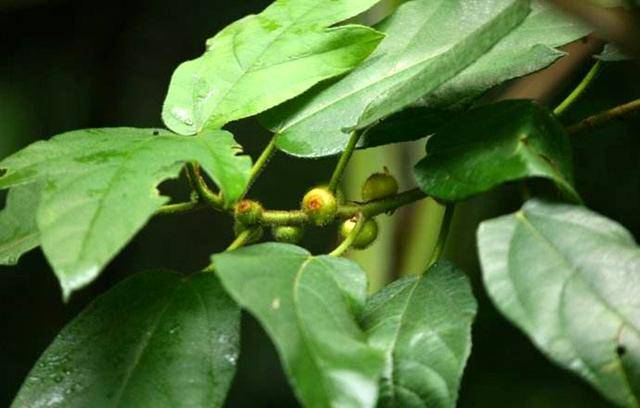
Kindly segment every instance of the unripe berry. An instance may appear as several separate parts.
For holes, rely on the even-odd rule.
[[[275,240],[279,242],[293,244],[297,244],[303,239],[304,231],[302,227],[294,226],[275,226],[272,230],[272,234]]]
[[[302,203],[302,209],[309,218],[310,222],[318,226],[324,226],[330,223],[334,220],[337,210],[338,205],[335,195],[325,187],[318,187],[309,191],[304,197]]]
[[[364,224],[362,228],[352,243],[352,247],[358,249],[365,249],[368,247],[377,239],[379,230],[377,222],[372,219],[368,219]],[[357,225],[357,219],[352,218],[343,223],[340,228],[340,234],[343,239],[347,238]]]
[[[236,204],[234,213],[236,222],[243,225],[254,225],[260,222],[263,214],[263,208],[261,204],[255,201],[249,200],[242,200]]]
[[[390,174],[385,167],[385,172],[372,174],[364,183],[362,189],[362,199],[366,202],[377,200],[394,195],[398,192],[399,188],[397,180]]]
[[[255,243],[261,239],[264,233],[263,227],[258,225],[249,227],[247,225],[236,222],[234,225],[234,232],[236,237],[246,230],[250,230],[250,234],[248,239],[247,244]]]

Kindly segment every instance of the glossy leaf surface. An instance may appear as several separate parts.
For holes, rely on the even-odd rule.
[[[375,405],[378,392],[378,382],[383,365],[383,354],[367,343],[366,336],[357,324],[355,315],[363,308],[366,294],[366,280],[364,272],[352,261],[328,256],[312,257],[309,252],[296,246],[281,244],[263,244],[213,256],[213,262],[224,286],[234,299],[256,317],[264,327],[276,345],[287,374],[298,398],[303,405],[316,407],[325,406],[370,407]]]
[[[529,336],[537,346],[555,362],[581,376],[611,401],[621,406],[637,407],[640,396],[640,279],[640,250],[629,233],[620,225],[582,207],[549,203],[531,199],[518,213],[482,223],[478,234],[481,262],[486,287],[495,304],[506,316]]]
[[[449,263],[439,262],[430,268],[424,275],[407,277],[393,283],[372,297],[368,302],[362,320],[370,339],[371,344],[384,350],[387,357],[387,361],[381,384],[379,406],[388,407],[455,407],[463,371],[471,349],[471,325],[476,312],[476,303],[472,294],[470,285],[464,274]]]
[[[404,4],[388,19],[377,27],[387,35],[379,47],[364,63],[351,73],[337,82],[313,91],[296,100],[268,113],[265,117],[265,123],[279,134],[278,147],[290,154],[310,157],[337,154],[347,143],[350,128],[365,126],[400,110],[440,86],[481,56],[526,17],[529,10],[528,1],[512,0],[414,0]]]
[[[13,408],[26,408],[52,406],[77,407],[211,407],[222,406],[235,371],[239,348],[240,310],[225,293],[214,275],[195,275],[187,279],[170,272],[154,271],[133,276],[100,297],[65,328],[45,352],[27,378],[13,404]]]
[[[539,177],[552,180],[571,200],[580,201],[572,186],[573,175],[571,146],[563,127],[549,111],[529,101],[518,100],[501,102],[476,109],[462,114],[443,127],[428,141],[426,157],[415,166],[415,174],[420,188],[430,196],[448,202],[460,201],[489,190],[505,182],[526,178]]]
[[[61,283],[65,296],[92,281],[106,264],[117,254],[168,198],[159,195],[156,186],[165,179],[176,178],[186,161],[197,161],[220,187],[229,205],[242,193],[247,183],[251,160],[245,156],[238,156],[238,147],[230,134],[222,131],[213,132],[194,137],[184,137],[165,132],[141,129],[117,128],[76,131],[57,136],[49,141],[38,142],[0,162],[0,168],[7,168],[6,174],[0,180],[0,189],[39,181],[45,184],[37,214],[37,224],[41,234],[41,244],[46,255]]]
[[[164,122],[171,129],[180,134],[196,134],[204,128],[219,128],[230,121],[254,115],[299,95],[320,81],[346,73],[355,67],[374,50],[382,38],[381,34],[368,27],[352,25],[328,27],[357,15],[374,5],[379,0],[277,0],[260,14],[246,17],[230,25],[208,41],[205,53],[200,57],[179,66],[173,76],[163,111]]]
[[[15,265],[23,254],[35,248],[39,245],[39,234],[36,223],[35,216],[39,204],[41,191],[40,186],[36,185],[28,185],[30,186],[19,187],[9,192],[5,207],[0,213],[0,265]]]

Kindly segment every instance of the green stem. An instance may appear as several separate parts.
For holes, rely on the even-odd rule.
[[[276,146],[277,134],[271,138],[269,143],[254,164],[251,170],[249,180],[247,184],[246,188],[241,197],[241,199],[245,197],[276,151]]]
[[[366,222],[366,218],[363,214],[359,214],[357,222],[353,229],[345,239],[341,242],[339,246],[334,249],[329,255],[337,257],[341,256],[350,248]]]
[[[427,270],[437,262],[442,257],[448,236],[455,207],[453,204],[448,204],[446,207],[439,234],[437,243],[435,248],[427,265]]]
[[[569,96],[556,107],[553,112],[557,116],[561,115],[582,96],[592,82],[597,76],[602,66],[602,61],[597,61],[578,85],[569,95]]]
[[[226,252],[230,252],[235,250],[238,249],[246,244],[250,238],[252,233],[252,229],[246,229],[239,234],[233,242],[229,245],[225,251]]]
[[[230,252],[240,248],[246,244],[250,238],[252,231],[253,230],[247,229],[242,231],[227,248],[224,252]],[[203,268],[203,272],[215,272],[215,267],[213,263],[212,263],[204,269]]]
[[[300,225],[308,223],[308,218],[306,214],[302,211],[298,210],[289,211],[277,210],[268,210],[263,212],[261,223],[270,225],[275,226],[296,225]]]
[[[359,131],[353,131],[350,136],[349,141],[338,162],[335,169],[329,184],[329,190],[335,194],[336,192],[345,170],[361,136],[362,133]]]
[[[209,189],[206,182],[200,172],[200,169],[198,165],[194,163],[190,163],[187,167],[188,174],[193,183],[196,190],[201,199],[212,207],[217,210],[224,210],[224,201],[220,195],[216,194]]]
[[[567,128],[568,133],[573,134],[579,133],[586,130],[591,130],[602,126],[613,120],[622,118],[630,114],[640,110],[640,98],[632,101],[586,118],[579,122]]]
[[[203,203],[191,201],[191,202],[178,203],[174,204],[165,205],[161,207],[156,211],[156,215],[169,215],[187,213],[199,210],[205,208],[205,206]]]
[[[371,218],[377,215],[395,210],[400,207],[404,206],[423,199],[428,196],[418,188],[411,190],[382,199],[361,204],[343,205],[338,210],[338,216],[342,218],[349,218],[361,212],[366,218]]]
[[[337,213],[338,218],[345,219],[350,218],[361,213],[367,218],[371,218],[383,213],[389,212],[401,207],[426,198],[426,194],[418,189],[414,189],[382,199],[362,204],[348,204],[339,206]],[[261,220],[261,224],[274,225],[302,225],[308,223],[308,217],[303,211],[297,210],[290,211],[272,210],[264,210]]]

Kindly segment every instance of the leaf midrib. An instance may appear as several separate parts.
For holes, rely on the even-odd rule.
[[[99,215],[102,214],[105,198],[109,194],[117,176],[121,174],[124,163],[128,163],[132,156],[137,153],[151,141],[155,139],[151,138],[147,138],[147,139],[138,144],[135,148],[127,152],[122,160],[116,167],[115,171],[113,172],[105,189],[105,193],[99,197],[96,203],[96,209],[87,228],[84,231],[80,249],[74,263],[76,264],[83,260],[84,260],[86,248],[89,240],[87,238],[94,227]]]
[[[315,116],[339,102],[368,89],[384,82],[394,77],[402,74],[422,64],[427,64],[435,58],[444,54],[452,50],[455,46],[448,46],[445,50],[434,55],[430,55],[428,58],[407,66],[397,72],[395,69],[391,75],[387,74],[383,77],[366,83],[364,86],[357,89],[344,95],[327,102],[305,116],[301,116],[296,120],[287,123],[285,127],[278,130],[278,134],[284,134],[291,129],[300,123],[309,119]],[[385,54],[384,59],[385,63],[390,56],[405,55],[407,51],[415,42],[425,26],[429,25],[433,18],[433,12],[426,21],[422,25],[420,29],[413,34],[405,46],[400,50],[394,50]],[[476,34],[480,28],[478,28],[463,38],[469,38]],[[378,95],[386,91],[392,88],[388,88],[381,91]],[[354,74],[361,71],[357,69],[350,77]],[[365,106],[361,115],[368,108]],[[482,27],[486,26],[489,23],[484,23]]]
[[[520,220],[521,224],[526,228],[531,231],[532,235],[537,238],[555,253],[557,254],[559,258],[568,268],[570,272],[569,276],[566,277],[565,281],[578,277],[589,290],[592,294],[607,310],[613,314],[636,334],[640,339],[640,329],[636,328],[628,319],[619,312],[604,298],[595,290],[591,284],[582,277],[581,270],[578,266],[572,265],[568,258],[541,232],[531,223],[524,211],[521,211],[515,215],[516,220]]]
[[[320,380],[320,385],[324,392],[324,395],[327,400],[330,400],[329,386],[326,383],[326,379],[323,374],[322,365],[313,350],[313,342],[311,341],[311,337],[307,327],[302,318],[299,301],[299,286],[302,276],[306,271],[308,265],[315,259],[312,257],[308,257],[301,265],[296,272],[293,288],[292,289],[293,301],[295,308],[295,314],[305,346],[308,350],[312,362],[316,368],[317,374]]]
[[[317,3],[306,11],[296,20],[290,20],[289,24],[269,42],[265,46],[263,49],[245,69],[242,65],[237,57],[235,42],[232,42],[231,46],[235,61],[242,72],[234,81],[211,109],[212,113],[216,111],[227,99],[230,93],[235,89],[236,85],[246,77],[248,73],[256,72],[254,69],[256,64],[270,48],[271,46],[293,27],[297,26],[300,20],[308,15],[318,7],[319,3]],[[206,119],[199,128],[203,128],[211,119]],[[237,31],[233,36],[237,35]],[[264,67],[260,69],[266,69]]]
[[[167,302],[150,325],[150,329],[146,331],[135,353],[132,363],[126,371],[121,386],[116,395],[114,402],[114,406],[116,407],[120,406],[121,400],[133,374],[138,368],[143,356],[147,351],[150,343],[161,321],[169,307],[173,302],[175,294],[181,289],[181,284],[175,286],[167,296]]]

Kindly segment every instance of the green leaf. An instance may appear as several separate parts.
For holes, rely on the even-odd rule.
[[[429,139],[427,146],[427,156],[415,166],[415,173],[419,187],[427,194],[437,199],[449,202],[460,201],[489,190],[505,182],[526,178],[537,177],[550,179],[571,199],[579,202],[580,198],[572,186],[572,155],[570,143],[563,127],[550,112],[530,101],[519,100],[499,102],[464,113],[439,129],[436,135]]]
[[[293,388],[301,403],[310,407],[336,406],[373,407],[377,398],[378,382],[383,365],[383,354],[367,343],[366,336],[359,327],[354,316],[362,308],[366,293],[366,280],[364,272],[353,261],[327,256],[314,257],[304,249],[290,245],[272,243],[254,246],[213,256],[213,261],[223,285],[235,300],[254,315],[265,328],[276,345]]]
[[[0,213],[0,265],[15,265],[23,254],[35,248],[39,245],[39,234],[36,223],[35,216],[40,199],[41,189],[39,185],[35,184],[34,185],[19,187],[9,192],[5,208]]]
[[[587,36],[593,30],[578,19],[559,11],[557,7],[549,2],[532,1],[532,10],[524,22],[506,36],[494,47],[465,70],[432,93],[425,96],[417,105],[434,108],[461,107],[468,104],[488,89],[514,78],[520,77],[547,67],[566,53],[555,48]]]
[[[0,178],[0,189],[40,181],[45,184],[37,214],[37,224],[41,234],[41,245],[61,284],[65,297],[94,280],[101,270],[145,224],[168,198],[159,195],[156,186],[165,179],[177,177],[185,162],[196,160],[220,187],[229,206],[238,198],[246,186],[250,169],[250,158],[237,155],[238,147],[230,134],[222,131],[209,132],[195,137],[184,137],[161,131],[125,128],[75,131],[58,136],[49,141],[39,142],[32,145],[1,162],[0,168],[7,168],[6,174]]]
[[[174,72],[163,111],[164,122],[170,129],[182,134],[196,134],[205,127],[218,128],[231,121],[254,115],[301,94],[319,82],[345,73],[353,69],[373,51],[382,39],[382,34],[368,27],[351,25],[326,28],[367,10],[380,0],[278,0],[259,14],[246,17],[232,24],[207,41],[207,51],[199,58],[184,63]]]
[[[448,111],[441,109],[435,109],[419,107],[410,107],[395,114],[368,129],[362,136],[359,147],[372,147],[395,143],[417,140],[428,136],[432,134],[454,116],[453,112]]]
[[[240,310],[225,293],[216,277],[211,274],[200,274],[185,278],[171,272],[153,271],[133,276],[100,297],[65,328],[48,348],[32,370],[18,394],[12,406],[18,408],[54,406],[75,407],[218,407],[222,405],[234,374],[239,351]]]
[[[418,113],[426,117],[420,121],[432,126],[439,115],[441,122],[450,119],[451,114],[443,110],[457,111],[466,107],[486,90],[511,79],[542,69],[564,55],[557,47],[578,39],[589,33],[589,28],[575,19],[559,12],[551,5],[534,0],[531,12],[523,22],[503,38],[490,50],[462,71],[446,81],[436,89],[423,95],[411,104],[423,108],[413,110],[410,116],[391,117],[373,128],[369,133],[377,133],[381,138],[370,135],[361,141],[360,148],[412,140],[429,135],[435,128],[429,127],[423,129],[412,127],[412,123],[419,122]],[[402,7],[397,14],[378,28],[388,33],[379,50],[357,70],[336,84],[317,90],[268,114],[264,122],[274,129],[281,128],[282,134],[281,148],[292,155],[313,157],[334,154],[342,150],[346,144],[348,136],[343,130],[353,126],[353,115],[342,112],[348,105],[333,109],[330,98],[339,96],[341,90],[346,94],[361,81],[374,75],[374,69],[383,63],[374,60],[384,58],[383,51],[388,44],[395,43],[404,44],[407,36],[405,26],[416,23],[412,12],[404,13]],[[391,135],[385,138],[382,132],[402,124],[401,120],[407,120],[405,128],[412,129],[406,133],[390,130]],[[446,24],[462,17],[456,17],[439,23]],[[305,134],[314,134],[314,138],[305,138]],[[399,57],[392,56],[391,64]],[[390,118],[392,125],[384,125]],[[381,131],[374,132],[379,126]]]
[[[518,213],[482,223],[478,234],[480,256],[485,284],[491,297],[499,309],[531,338],[536,345],[555,362],[579,375],[614,403],[621,406],[638,407],[640,395],[640,277],[640,250],[629,233],[620,225],[582,207],[546,203],[538,200],[530,200]]]
[[[462,374],[471,349],[471,325],[476,313],[476,303],[465,275],[450,263],[440,262],[431,267],[424,275],[407,277],[393,283],[372,297],[368,303],[362,319],[372,344],[384,350],[387,357],[386,367],[381,383],[379,406],[388,407],[455,407]]]
[[[339,152],[347,145],[349,129],[368,125],[409,105],[453,77],[485,53],[500,39],[525,18],[529,10],[528,1],[514,0],[415,0],[404,4],[378,28],[388,35],[375,52],[359,67],[343,79],[327,87],[322,88],[271,112],[265,118],[265,123],[279,134],[278,147],[290,154],[310,157],[331,155]]]

